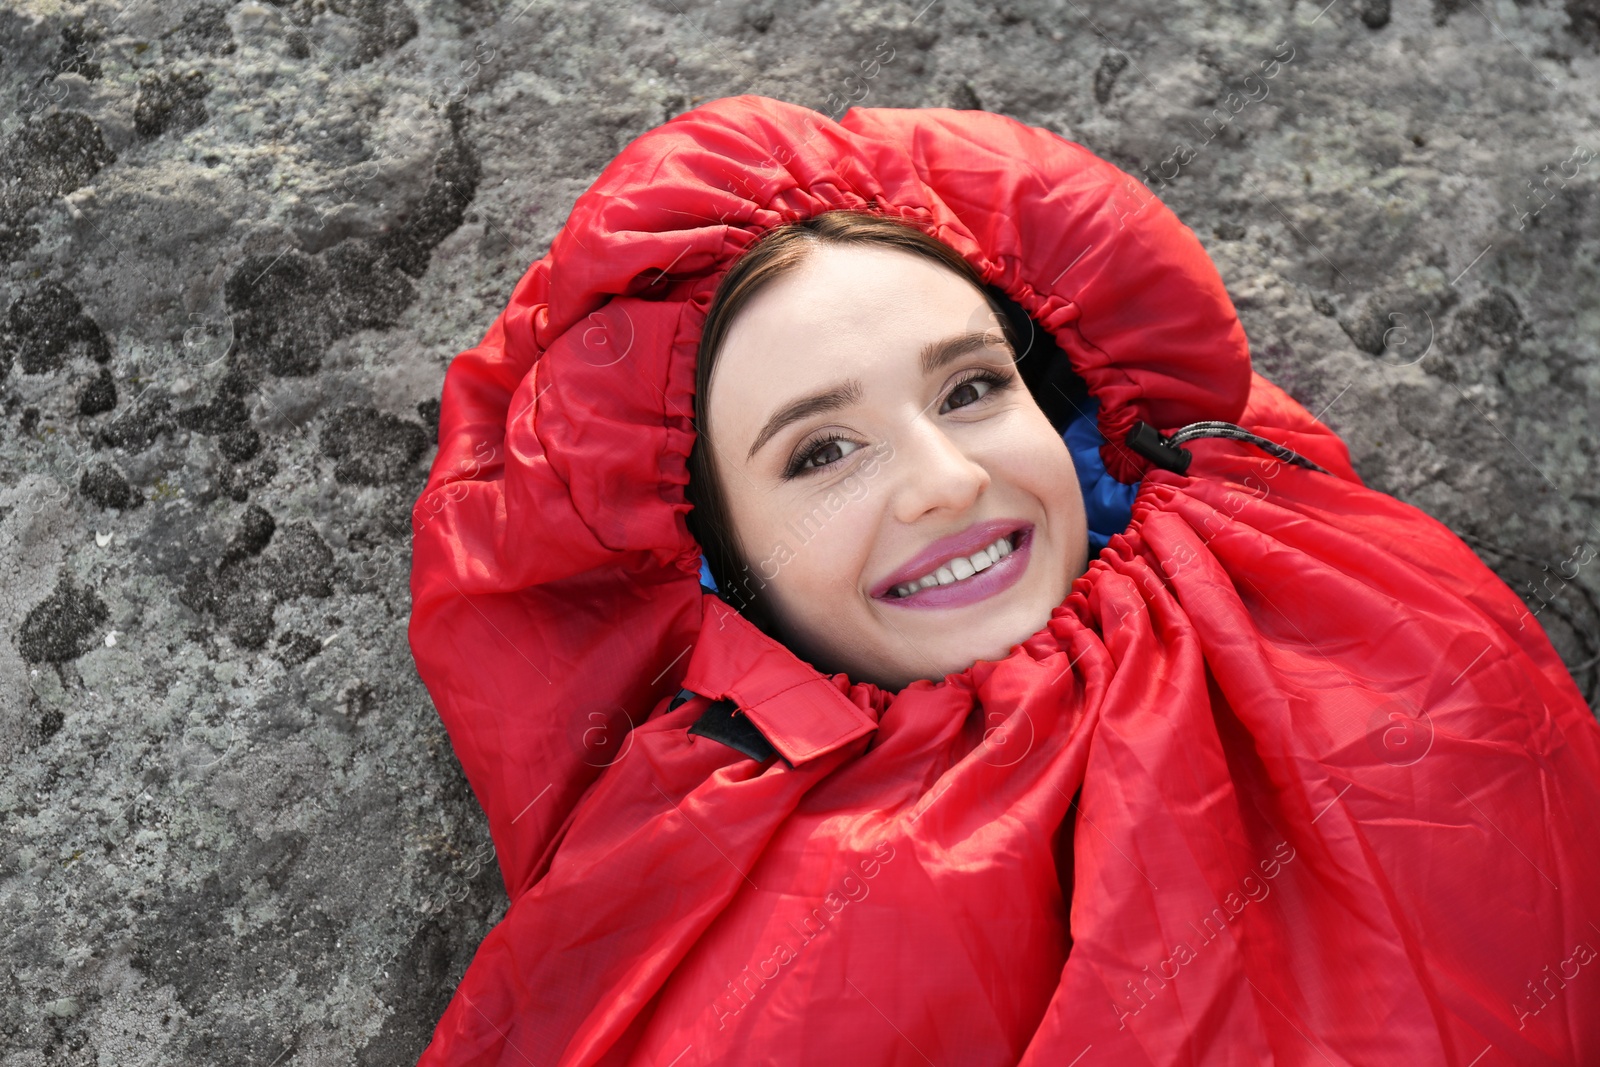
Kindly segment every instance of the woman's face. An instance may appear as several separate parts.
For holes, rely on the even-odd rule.
[[[917,678],[938,681],[981,660],[997,660],[1043,627],[1088,563],[1086,517],[1069,450],[1024,386],[997,319],[981,291],[948,268],[912,253],[888,247],[821,245],[794,271],[763,287],[732,321],[709,386],[708,435],[738,548],[751,570],[729,581],[765,598],[787,646],[824,673],[840,672],[895,692]]]

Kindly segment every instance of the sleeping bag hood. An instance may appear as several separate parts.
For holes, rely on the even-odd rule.
[[[1338,436],[1251,368],[1247,339],[1219,276],[1196,236],[1137,180],[1060,135],[985,112],[855,107],[836,121],[803,107],[748,94],[704,103],[635,139],[603,171],[478,345],[454,359],[443,386],[437,455],[413,516],[411,649],[492,833],[510,907],[479,947],[420,1060],[424,1065],[1066,1065],[1199,1063],[1545,1065],[1600,1062],[1600,727],[1524,604],[1449,530],[1417,509],[1362,485]],[[718,281],[742,250],[771,227],[843,207],[901,218],[950,245],[1049,334],[1092,395],[1091,452],[1132,506],[1047,622],[1006,657],[894,692],[812,668],[700,583],[701,553],[685,522],[697,342]]]

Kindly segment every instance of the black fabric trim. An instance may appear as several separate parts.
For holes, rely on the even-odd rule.
[[[753,759],[763,762],[776,754],[776,750],[747,717],[739,713],[737,705],[732,700],[722,699],[713,702],[694,724],[688,728],[688,733],[704,736],[732,748]]]

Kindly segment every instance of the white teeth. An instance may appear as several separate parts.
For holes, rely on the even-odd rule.
[[[893,588],[892,593],[897,597],[907,597],[921,589],[936,585],[945,585],[968,578],[992,565],[1012,552],[1014,547],[1006,537],[1001,537],[986,548],[968,557],[959,557],[940,567],[936,571],[912,582],[903,583]]]

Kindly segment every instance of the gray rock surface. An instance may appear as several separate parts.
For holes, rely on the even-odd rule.
[[[312,0],[93,3],[9,0],[0,19],[0,788],[0,1064],[412,1064],[478,943],[506,906],[483,820],[413,666],[406,641],[409,515],[433,453],[440,385],[450,358],[477,343],[525,267],[545,252],[575,199],[629,140],[704,99],[752,91],[840,114],[845,105],[986,108],[1061,132],[1141,177],[1200,235],[1229,283],[1260,369],[1346,437],[1363,478],[1455,527],[1525,599],[1592,701],[1600,692],[1597,450],[1600,403],[1600,5],[1593,1],[1257,4],[931,0],[781,5],[765,0],[518,1]]]

